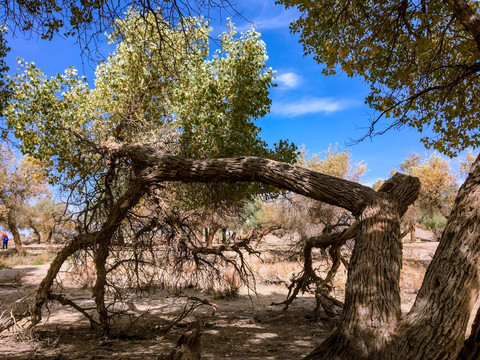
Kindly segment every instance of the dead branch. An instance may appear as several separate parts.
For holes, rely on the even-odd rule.
[[[346,229],[338,233],[332,233],[332,227],[326,226],[321,236],[306,239],[303,251],[304,257],[304,262],[303,271],[295,278],[293,278],[291,283],[288,287],[288,293],[285,301],[278,303],[273,303],[273,305],[284,305],[284,311],[286,311],[290,305],[296,298],[300,292],[304,292],[308,290],[313,283],[315,286],[315,297],[316,299],[315,318],[319,317],[320,306],[322,307],[329,316],[337,315],[334,306],[343,307],[343,303],[335,299],[329,295],[331,288],[330,284],[339,267],[343,263],[348,269],[348,263],[341,253],[341,249],[347,240],[352,239],[356,234],[357,225],[354,223]],[[316,248],[324,249],[329,248],[329,254],[332,260],[332,264],[329,271],[324,279],[318,275],[313,267],[312,250]]]
[[[89,321],[92,329],[96,328],[96,327],[100,326],[100,323],[99,323],[89,314],[83,308],[78,305],[73,301],[60,294],[56,294],[50,293],[48,295],[48,299],[57,301],[61,304],[66,306],[70,306],[85,316]]]
[[[161,332],[166,333],[177,324],[184,319],[198,308],[202,306],[210,306],[212,309],[212,317],[216,313],[217,305],[205,299],[201,299],[197,297],[188,297],[185,305],[181,314],[176,318],[170,322],[163,326],[158,328]]]

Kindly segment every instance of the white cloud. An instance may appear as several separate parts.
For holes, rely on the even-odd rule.
[[[295,21],[299,17],[297,12],[293,11],[283,11],[278,16],[268,17],[268,16],[256,18],[254,22],[257,24],[260,30],[271,30],[285,28],[283,29],[288,29],[291,22]]]
[[[295,73],[291,72],[287,72],[276,76],[276,81],[282,86],[286,88],[296,88],[300,83],[301,77]]]
[[[258,31],[283,29],[288,31],[289,25],[300,17],[300,12],[295,8],[284,9],[286,8],[281,5],[276,5],[272,0],[244,0],[240,2],[241,6],[237,9],[244,15],[244,19],[247,19],[247,23],[242,25],[237,24],[237,29],[240,31],[245,31],[251,28],[252,24],[256,24]]]
[[[331,98],[305,98],[298,101],[286,103],[287,102],[273,102],[272,109],[272,114],[288,117],[293,117],[310,114],[323,113],[328,114],[344,110],[353,106],[355,104],[351,101],[343,100],[338,100]]]

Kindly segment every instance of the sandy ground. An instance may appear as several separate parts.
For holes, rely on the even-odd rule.
[[[132,295],[129,300],[133,305],[124,316],[117,318],[112,340],[106,340],[90,329],[89,322],[81,315],[69,307],[52,304],[45,312],[46,323],[38,327],[38,340],[29,340],[21,333],[22,322],[15,329],[0,335],[0,359],[156,359],[170,351],[181,334],[193,329],[197,321],[205,322],[205,329],[202,338],[202,359],[299,359],[311,352],[336,326],[339,319],[313,321],[312,314],[315,302],[312,294],[305,294],[296,300],[286,312],[271,303],[284,301],[288,290],[283,284],[269,284],[259,281],[256,295],[242,288],[239,295],[230,299],[218,299],[203,293],[186,293],[182,294],[208,300],[217,306],[214,315],[211,306],[202,306],[196,312],[179,323],[166,333],[162,330],[186,305],[186,297],[177,297],[163,291],[148,294]],[[402,311],[406,312],[411,306],[423,278],[425,269],[438,243],[423,242],[404,245],[404,270],[402,276]],[[33,290],[47,271],[48,265],[19,267],[8,270],[0,270],[0,302],[3,308],[13,301]],[[64,293],[84,307],[94,306],[89,289],[65,288]]]

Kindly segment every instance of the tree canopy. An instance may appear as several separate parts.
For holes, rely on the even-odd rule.
[[[209,40],[210,28],[205,20],[192,18],[184,19],[175,27],[166,22],[157,24],[158,17],[151,16],[144,18],[133,9],[125,20],[118,21],[118,29],[108,37],[116,46],[116,51],[97,67],[95,89],[90,89],[85,79],[78,76],[75,68],[67,69],[64,74],[49,79],[32,63],[20,63],[24,73],[13,77],[11,85],[12,96],[5,114],[7,124],[18,140],[21,151],[42,161],[50,171],[51,181],[79,179],[103,171],[106,165],[107,143],[155,143],[168,152],[196,158],[247,155],[263,156],[291,162],[295,157],[295,146],[282,140],[272,151],[258,136],[260,129],[253,124],[254,120],[268,112],[270,106],[269,89],[272,85],[273,70],[266,67],[266,50],[256,31],[252,29],[238,36],[233,25],[229,25],[229,31],[220,36],[221,47],[209,58],[210,45]]]
[[[300,41],[303,45],[305,54],[312,54],[317,61],[325,66],[324,74],[333,75],[340,69],[350,76],[361,76],[370,84],[371,90],[365,101],[375,110],[370,131],[366,136],[383,133],[388,129],[405,125],[416,128],[421,132],[428,128],[433,131],[434,137],[424,136],[422,140],[424,144],[450,156],[471,146],[476,147],[480,145],[479,119],[480,107],[478,100],[480,85],[480,4],[475,1],[454,0],[444,1],[326,1],[316,2],[301,0],[279,0],[286,7],[298,7],[302,16],[291,25],[292,32],[300,33]]]

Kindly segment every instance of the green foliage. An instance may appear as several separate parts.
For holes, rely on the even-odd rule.
[[[445,228],[445,227],[447,223],[447,219],[442,215],[437,213],[438,214],[433,214],[425,216],[421,219],[420,223],[424,225],[426,229],[432,229]]]
[[[41,161],[49,173],[52,183],[59,179],[59,174],[65,173],[67,179],[74,178],[77,174],[82,175],[88,173],[94,159],[91,155],[91,150],[87,143],[78,140],[78,136],[93,142],[97,136],[90,129],[90,122],[93,115],[91,109],[84,105],[89,103],[90,91],[84,79],[79,78],[75,69],[67,69],[64,74],[47,79],[41,70],[32,63],[25,63],[20,60],[19,65],[24,72],[19,75],[15,75],[9,85],[12,92],[8,105],[4,112],[8,127],[19,141],[19,147],[22,153]]]
[[[7,88],[7,78],[6,78],[9,68],[6,64],[5,60],[4,60],[10,50],[4,37],[6,30],[5,28],[0,28],[0,115],[2,115],[4,109],[9,96],[9,92]]]
[[[423,158],[417,154],[413,153],[408,156],[406,160],[400,164],[400,168],[403,173],[420,178],[421,188],[419,196],[415,204],[416,221],[420,221],[429,228],[440,227],[446,221],[445,218],[451,211],[458,187],[456,182],[457,178],[453,174],[448,161],[444,159],[437,153],[433,153]]]
[[[96,71],[95,88],[89,89],[85,79],[79,77],[74,69],[67,69],[64,74],[48,79],[34,64],[20,63],[23,73],[12,78],[11,87],[13,94],[5,113],[8,126],[17,138],[22,152],[42,161],[49,171],[51,182],[62,180],[70,186],[80,179],[104,172],[109,160],[105,153],[109,144],[133,143],[154,145],[168,152],[196,158],[227,156],[256,155],[291,162],[296,158],[296,147],[283,140],[271,150],[258,136],[260,129],[253,124],[255,119],[266,114],[270,108],[269,89],[272,85],[273,71],[264,64],[267,58],[264,43],[253,29],[239,36],[231,23],[227,32],[220,35],[221,48],[211,56],[209,38],[211,29],[205,20],[193,18],[184,19],[175,26],[161,20],[160,14],[143,15],[131,10],[125,19],[117,21],[117,30],[108,37],[116,49],[105,62],[99,64]]]
[[[278,0],[287,7],[297,7],[303,15],[290,26],[293,32],[299,33],[306,54],[313,54],[317,61],[325,65],[324,74],[334,75],[340,67],[348,76],[361,75],[371,86],[371,91],[365,101],[376,111],[378,116],[372,125],[378,126],[381,118],[392,118],[387,128],[406,124],[421,131],[429,127],[436,135],[432,137],[425,136],[422,140],[426,145],[450,156],[470,146],[480,146],[480,105],[478,98],[480,62],[480,53],[473,38],[444,2],[431,0],[422,2],[325,0],[316,2],[301,0]],[[469,0],[468,4],[478,16],[479,3]],[[382,134],[383,129],[377,130],[371,130]]]

